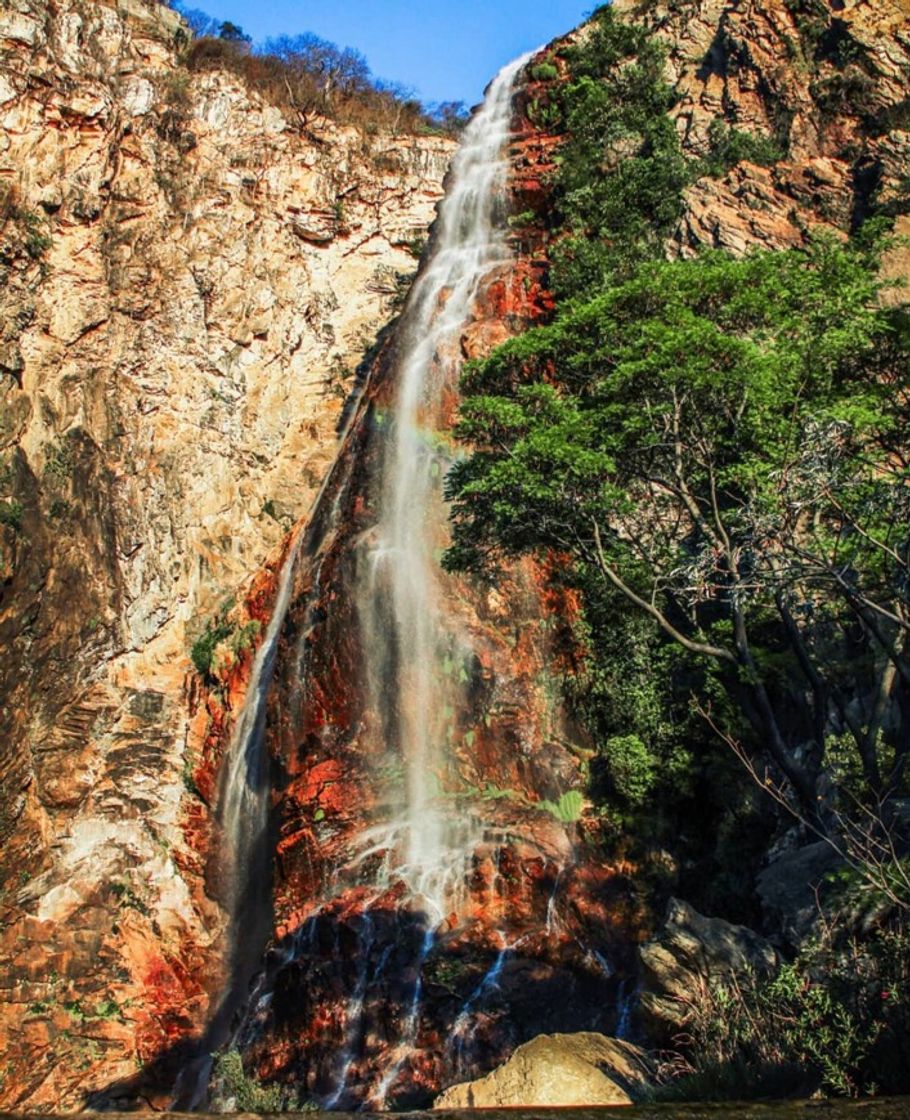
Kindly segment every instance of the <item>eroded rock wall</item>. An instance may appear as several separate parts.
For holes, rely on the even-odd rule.
[[[667,73],[678,97],[672,112],[687,156],[704,157],[710,153],[710,130],[717,122],[775,143],[781,158],[769,168],[743,159],[720,177],[703,176],[686,191],[686,212],[672,239],[671,251],[687,257],[705,245],[740,253],[753,246],[781,248],[802,244],[811,231],[826,228],[849,232],[876,211],[900,208],[897,200],[905,194],[910,155],[910,4],[905,0],[857,0],[798,3],[786,0],[685,0],[681,2],[617,0],[614,6],[624,17],[647,25],[668,49]]]
[[[337,424],[360,357],[389,317],[436,209],[453,143],[444,137],[374,136],[323,121],[305,135],[226,72],[191,74],[176,63],[182,24],[170,9],[142,0],[12,0],[0,9],[0,691],[0,1034],[5,1062],[0,1103],[62,1109],[123,1076],[202,1023],[219,972],[216,947],[224,918],[204,884],[217,742],[241,696],[256,625],[267,621],[284,538],[307,513],[334,455]],[[217,657],[235,663],[218,695],[207,694],[190,670],[189,647],[227,598],[239,596]]]

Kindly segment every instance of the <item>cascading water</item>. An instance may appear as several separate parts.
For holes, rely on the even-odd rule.
[[[487,1067],[537,1030],[612,1028],[620,975],[603,966],[620,939],[592,932],[613,907],[617,932],[623,925],[622,886],[610,872],[575,858],[576,823],[557,812],[560,795],[582,783],[578,751],[562,709],[544,600],[546,576],[532,565],[515,569],[495,592],[443,574],[438,558],[448,539],[442,482],[455,453],[449,436],[465,352],[477,352],[478,325],[495,342],[509,332],[490,292],[503,292],[516,262],[507,232],[509,151],[521,58],[496,77],[454,160],[429,252],[399,322],[374,365],[309,533],[284,570],[276,612],[256,668],[250,710],[232,751],[221,816],[238,844],[264,833],[260,744],[267,744],[279,774],[275,800],[275,906],[278,938],[232,1042],[258,1074],[330,1109],[420,1105],[442,1086]],[[238,851],[234,867],[256,870]],[[526,275],[517,302],[534,286]]]
[[[496,209],[502,207],[507,168],[503,150],[510,133],[514,79],[530,55],[508,65],[492,83],[483,107],[470,123],[452,167],[451,184],[441,209],[432,255],[418,278],[399,332],[398,388],[389,440],[382,467],[380,520],[364,548],[358,598],[366,636],[366,670],[372,686],[372,703],[388,739],[389,751],[404,760],[405,784],[397,808],[395,845],[401,845],[399,872],[441,909],[446,904],[452,853],[470,848],[470,837],[454,834],[450,823],[439,812],[437,794],[446,765],[445,744],[453,739],[455,714],[464,707],[464,687],[453,675],[466,681],[470,649],[465,637],[452,631],[450,617],[442,608],[435,551],[445,543],[446,514],[441,501],[441,478],[450,462],[438,430],[443,427],[444,391],[455,388],[461,363],[460,336],[479,285],[491,269],[509,259]]]

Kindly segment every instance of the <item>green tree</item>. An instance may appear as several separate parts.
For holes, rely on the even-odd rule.
[[[758,252],[740,260],[709,252],[693,262],[647,262],[588,302],[571,305],[555,322],[511,341],[466,373],[461,437],[477,448],[449,477],[455,533],[447,564],[482,571],[502,556],[538,549],[559,550],[657,625],[664,636],[711,669],[702,702],[707,706],[713,689],[732,703],[736,718],[724,729],[766,752],[815,820],[828,739],[841,728],[852,737],[869,791],[881,795],[899,785],[910,744],[899,729],[908,709],[910,466],[903,441],[910,405],[910,337],[905,316],[880,307],[876,247],[818,241],[808,251]]]
[[[622,275],[640,259],[660,255],[664,238],[682,214],[682,191],[692,177],[692,168],[682,153],[676,128],[668,113],[675,95],[664,77],[665,51],[644,28],[623,22],[608,6],[595,12],[590,32],[583,42],[567,51],[565,57],[571,78],[560,95],[566,138],[559,151],[555,188],[557,220],[568,235],[554,249],[553,281],[557,291],[565,297],[588,293]]]
[[[230,21],[223,21],[220,26],[218,37],[227,41],[240,44],[247,44],[251,43],[251,36],[247,35],[240,26]]]

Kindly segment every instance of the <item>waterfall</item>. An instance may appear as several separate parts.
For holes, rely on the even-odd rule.
[[[454,835],[437,803],[446,768],[446,745],[453,737],[458,713],[463,710],[471,651],[468,639],[455,631],[444,607],[436,552],[445,545],[446,514],[441,498],[442,479],[452,460],[443,437],[445,397],[456,389],[461,365],[460,338],[481,282],[493,268],[509,260],[502,211],[507,165],[504,149],[510,134],[514,82],[530,54],[506,66],[491,84],[483,106],[468,125],[451,169],[449,190],[441,207],[431,253],[415,285],[398,331],[397,392],[381,470],[379,520],[365,547],[357,594],[364,633],[367,678],[389,754],[404,763],[404,782],[387,792],[394,812],[390,835],[396,851],[397,875],[441,910],[453,883],[460,879],[459,854],[472,847],[468,835]]]
[[[602,965],[615,951],[590,935],[583,906],[559,906],[560,897],[607,888],[610,873],[575,861],[575,826],[547,808],[582,780],[551,667],[542,571],[532,565],[513,569],[495,593],[442,572],[438,557],[449,541],[443,479],[458,453],[451,435],[464,356],[490,324],[499,338],[497,286],[518,268],[507,235],[509,153],[515,84],[530,54],[503,68],[463,135],[428,251],[398,323],[384,339],[342,436],[341,452],[317,503],[310,527],[290,550],[280,581],[275,613],[254,668],[247,704],[226,758],[220,815],[236,885],[232,928],[237,949],[232,992],[205,1044],[238,1048],[256,1075],[331,1109],[419,1106],[433,1091],[512,1050],[528,1030],[610,1026],[618,980]],[[265,957],[249,926],[267,883],[271,839],[276,844],[274,910],[280,940]],[[267,749],[272,749],[281,797],[268,830]],[[515,315],[532,319],[538,309],[518,296]],[[526,261],[523,293],[535,290]],[[251,988],[248,963],[262,970]]]
[[[267,822],[269,787],[263,738],[268,690],[271,683],[280,635],[291,597],[295,568],[303,537],[299,533],[288,551],[281,570],[276,598],[268,628],[254,660],[244,705],[232,735],[225,758],[219,807],[219,819],[225,842],[225,882],[227,887],[229,911],[236,922],[241,916],[238,912],[243,885],[258,873]]]

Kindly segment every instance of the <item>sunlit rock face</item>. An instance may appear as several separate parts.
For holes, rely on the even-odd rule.
[[[334,455],[336,428],[356,364],[392,311],[397,276],[416,267],[406,244],[427,234],[453,147],[449,139],[377,136],[317,121],[307,137],[225,72],[189,76],[175,65],[179,20],[168,8],[142,0],[12,0],[0,9],[0,501],[22,507],[19,528],[0,523],[0,877],[0,1035],[5,1053],[1,1103],[65,1109],[141,1066],[206,1021],[210,992],[220,988],[222,908],[206,884],[219,759],[248,676],[251,651],[269,618],[287,527],[305,518]],[[190,645],[229,596],[231,636],[215,651],[219,688],[206,691],[190,669]]]
[[[274,769],[274,946],[240,1041],[251,1070],[332,1105],[425,1102],[439,1087],[483,1072],[540,1030],[622,1032],[636,945],[652,922],[630,866],[601,858],[597,822],[563,795],[583,788],[587,743],[562,710],[560,682],[578,657],[570,629],[577,605],[542,566],[512,568],[491,588],[444,579],[446,613],[469,656],[452,659],[445,693],[464,696],[433,791],[425,791],[449,838],[448,891],[422,897],[396,869],[409,829],[398,829],[402,780],[376,700],[384,684],[364,678],[363,558],[379,517],[388,414],[396,407],[398,338],[386,337],[315,526],[306,515],[336,456],[336,434],[355,363],[391,313],[395,272],[414,268],[405,246],[430,225],[453,145],[443,138],[375,138],[380,171],[362,134],[325,123],[306,139],[224,73],[174,80],[174,16],[145,0],[9,0],[0,11],[0,181],[17,185],[16,207],[40,223],[6,222],[0,235],[0,501],[21,503],[21,528],[0,523],[0,871],[0,1030],[7,1064],[0,1104],[62,1108],[123,1093],[166,1104],[188,1040],[199,1038],[230,978],[224,962],[225,860],[212,817],[258,642],[272,619],[292,523],[305,541],[269,700],[267,746]],[[850,97],[825,116],[837,65],[822,57],[805,68],[794,63],[795,19],[780,0],[635,5],[619,5],[665,40],[678,101],[672,110],[688,156],[704,156],[710,122],[723,113],[749,131],[777,136],[785,110],[790,152],[774,169],[746,163],[691,187],[667,253],[799,244],[816,227],[844,232],[907,174],[907,12],[900,2],[848,3],[836,14],[864,46],[871,85],[862,106]],[[506,258],[488,270],[450,347],[474,358],[553,310],[547,287],[549,176],[560,137],[531,122],[547,83],[526,81],[514,96],[507,215],[532,210],[545,220],[510,232]],[[214,688],[189,671],[188,647],[231,595],[227,637],[214,649]],[[441,385],[429,431],[443,443],[459,402],[454,378]],[[889,274],[907,282],[906,249],[891,255]],[[163,1077],[133,1078],[164,1055]]]
[[[649,26],[668,48],[667,70],[678,99],[671,111],[687,154],[702,156],[708,151],[710,125],[721,117],[738,129],[776,141],[785,158],[769,169],[744,161],[719,178],[704,177],[687,190],[685,214],[671,241],[670,252],[688,257],[704,245],[741,253],[751,247],[782,248],[803,244],[810,232],[833,228],[847,233],[870,214],[873,206],[893,198],[910,162],[910,125],[906,111],[907,75],[910,64],[910,13],[904,0],[851,0],[823,5],[813,10],[779,0],[750,0],[737,4],[705,0],[680,5],[617,0],[616,10]]]
[[[654,1069],[648,1053],[631,1044],[588,1032],[542,1035],[517,1049],[506,1063],[481,1079],[455,1085],[437,1098],[433,1109],[599,1106],[611,1107],[629,1105],[643,1097],[653,1077]]]

